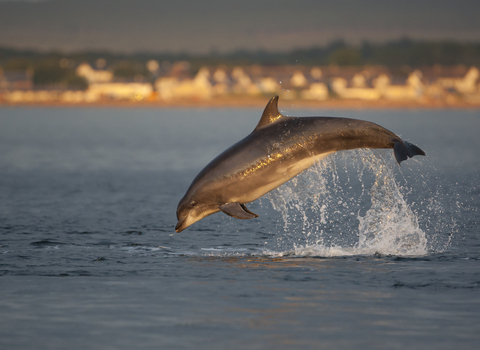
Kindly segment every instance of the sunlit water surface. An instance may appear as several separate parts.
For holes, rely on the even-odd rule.
[[[198,171],[221,151],[253,130],[262,111],[255,109],[67,109],[1,108],[0,118],[0,349],[268,349],[272,348],[355,349],[376,348],[477,349],[480,338],[480,234],[478,229],[480,198],[480,112],[471,111],[299,111],[292,108],[285,114],[343,116],[374,121],[424,149],[428,157],[416,157],[397,166],[391,150],[354,150],[330,156],[285,185],[247,207],[261,216],[253,220],[236,220],[218,212],[180,233],[174,232],[176,206]]]

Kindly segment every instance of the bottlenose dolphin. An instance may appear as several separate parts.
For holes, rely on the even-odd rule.
[[[281,114],[278,109],[278,96],[274,96],[268,103],[257,126],[252,133],[226,150],[210,162],[195,178],[184,196],[178,203],[176,232],[180,232],[189,226],[205,217],[220,211],[239,219],[251,219],[259,216],[247,209],[245,203],[251,202],[278,187],[325,157],[337,151],[361,148],[392,148],[398,163],[416,155],[426,155],[421,149],[414,145],[404,141],[394,133],[372,122],[345,118],[325,117],[288,117]]]

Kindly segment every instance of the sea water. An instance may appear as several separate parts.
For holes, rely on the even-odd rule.
[[[179,234],[174,232],[176,206],[196,174],[215,156],[254,129],[262,110],[254,109],[0,108],[0,349],[268,349],[272,348],[351,349],[375,348],[476,349],[480,340],[480,233],[478,228],[480,199],[480,114],[477,110],[309,111],[289,108],[286,115],[323,115],[352,117],[376,122],[423,149],[428,156],[410,159],[397,166],[391,150],[358,150],[336,153],[247,207],[261,216],[253,220],[237,220],[220,213],[207,217]]]

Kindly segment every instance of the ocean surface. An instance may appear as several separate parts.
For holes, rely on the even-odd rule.
[[[391,150],[360,150],[336,153],[248,207],[260,217],[253,220],[236,220],[220,212],[200,221],[180,233],[175,233],[176,206],[197,173],[214,157],[253,130],[260,117],[262,109],[3,108],[0,108],[0,349],[444,349],[479,349],[480,340],[480,110],[397,110],[393,111],[301,110],[284,101],[283,113],[297,116],[320,115],[351,117],[376,122],[423,149],[428,156],[410,159],[397,166]]]

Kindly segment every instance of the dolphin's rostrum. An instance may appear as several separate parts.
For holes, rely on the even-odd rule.
[[[245,204],[253,201],[286,182],[330,154],[339,151],[360,148],[393,148],[398,163],[416,155],[426,155],[421,149],[414,145],[401,140],[397,135],[372,122],[344,118],[322,117],[285,117],[278,111],[278,96],[274,96],[268,103],[257,126],[252,133],[226,150],[210,162],[196,177],[179,203],[177,210],[178,222],[175,229],[179,232],[207,216],[220,211],[239,219],[251,219],[259,216],[246,209]]]

